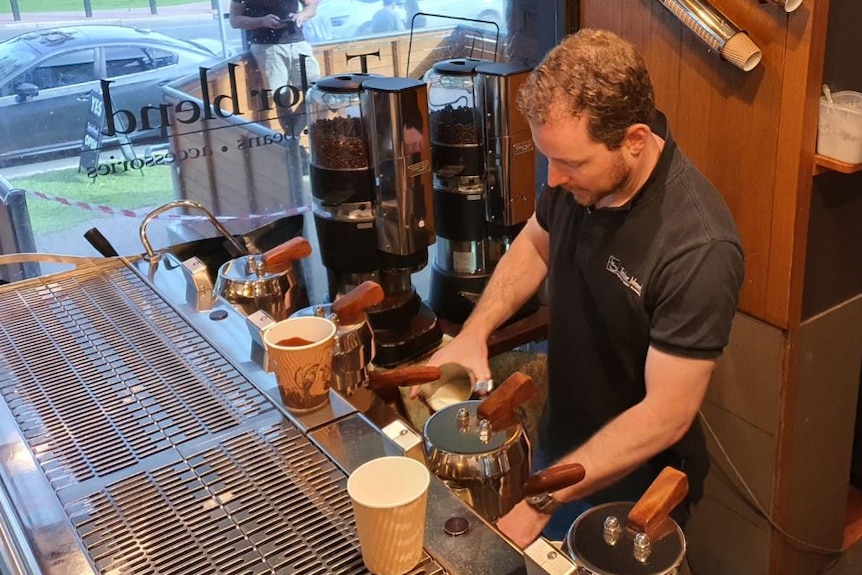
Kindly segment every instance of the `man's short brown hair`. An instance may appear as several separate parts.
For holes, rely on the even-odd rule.
[[[638,123],[649,124],[655,117],[654,91],[645,62],[635,46],[609,31],[592,29],[584,29],[567,37],[556,47],[550,51],[539,65],[529,76],[519,93],[517,101],[520,110],[531,124],[539,126],[560,117],[585,115],[588,119],[587,128],[591,138],[613,150],[621,147],[627,128]]]

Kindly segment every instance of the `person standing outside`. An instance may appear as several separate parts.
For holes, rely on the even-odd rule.
[[[371,22],[371,33],[376,34],[404,30],[404,23],[398,11],[398,0],[382,0],[383,6],[373,16]]]
[[[487,338],[546,281],[549,295],[548,397],[543,410],[533,466],[540,468],[559,463],[582,463],[587,473],[583,481],[539,501],[521,501],[496,524],[513,542],[524,548],[540,535],[560,541],[576,517],[590,506],[611,501],[637,501],[664,466],[674,466],[688,475],[689,497],[673,514],[684,525],[690,505],[700,499],[709,463],[704,437],[696,418],[718,357],[728,342],[744,274],[743,248],[733,218],[722,197],[675,144],[663,115],[655,110],[653,89],[645,62],[634,46],[608,31],[585,29],[563,40],[530,75],[519,95],[518,106],[530,123],[536,148],[548,158],[547,184],[537,203],[537,209],[495,269],[487,288],[458,335],[429,359],[432,366],[454,361],[470,369],[475,380],[489,378]]]
[[[406,19],[405,27],[417,29],[427,27],[427,17],[423,14],[418,14],[422,11],[418,4],[418,0],[406,0],[405,3]]]
[[[299,138],[307,122],[304,112],[304,94],[309,85],[320,78],[320,68],[314,57],[311,45],[305,40],[302,28],[304,23],[315,17],[319,0],[231,0],[229,20],[232,27],[246,31],[252,55],[262,73],[266,88],[274,92],[287,84],[295,89],[294,94],[303,93],[302,98],[292,112],[279,111],[279,119],[282,127],[288,136]]]

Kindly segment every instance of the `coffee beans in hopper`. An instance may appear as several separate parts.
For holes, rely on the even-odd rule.
[[[364,138],[362,122],[360,118],[348,117],[338,117],[330,119],[321,119],[314,122],[311,127],[311,143],[313,150],[315,163],[324,168],[336,170],[351,169],[360,169],[368,167],[368,152],[366,139]]]
[[[431,113],[430,117],[435,143],[447,145],[479,145],[477,128],[474,122],[473,109],[465,106],[455,108],[450,104]]]

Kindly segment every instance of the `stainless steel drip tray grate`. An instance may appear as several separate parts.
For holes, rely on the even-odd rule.
[[[186,442],[235,428],[261,415],[277,412],[274,405],[128,268],[101,266],[83,273],[67,274],[0,290],[0,393],[53,488],[59,490],[134,466],[150,456],[176,448]]]
[[[113,575],[211,573],[220,575],[269,573],[350,575],[366,573],[357,544],[345,473],[276,409],[272,401],[237,370],[134,272],[119,260],[102,260],[75,271],[0,287],[0,417],[0,535],[15,533],[14,545],[30,570],[52,575],[97,572]],[[442,569],[426,555],[413,574],[442,574]]]
[[[284,421],[259,431],[250,431],[172,463],[110,484],[103,491],[66,505],[67,512],[100,572],[145,574],[166,573],[321,573],[365,573],[355,536],[349,499],[344,488],[345,475],[295,428]]]

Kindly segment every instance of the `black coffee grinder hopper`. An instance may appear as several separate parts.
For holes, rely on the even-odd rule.
[[[432,270],[429,304],[439,316],[459,323],[465,321],[475,305],[494,269],[535,209],[535,154],[529,125],[514,103],[518,92],[531,69],[515,63],[498,63],[469,58],[458,58],[438,62],[425,74],[430,105],[435,224],[437,234],[435,259]],[[511,319],[515,319],[535,310],[538,301],[533,298]]]
[[[430,141],[428,133],[427,89],[425,83],[417,80],[360,74],[346,74],[321,78],[309,92],[311,175],[314,215],[322,260],[327,269],[329,297],[333,301],[367,280],[375,281],[383,287],[385,297],[383,303],[366,310],[374,333],[376,365],[393,366],[423,355],[439,344],[442,334],[436,314],[421,301],[412,284],[411,275],[427,266],[429,245],[434,241]]]

